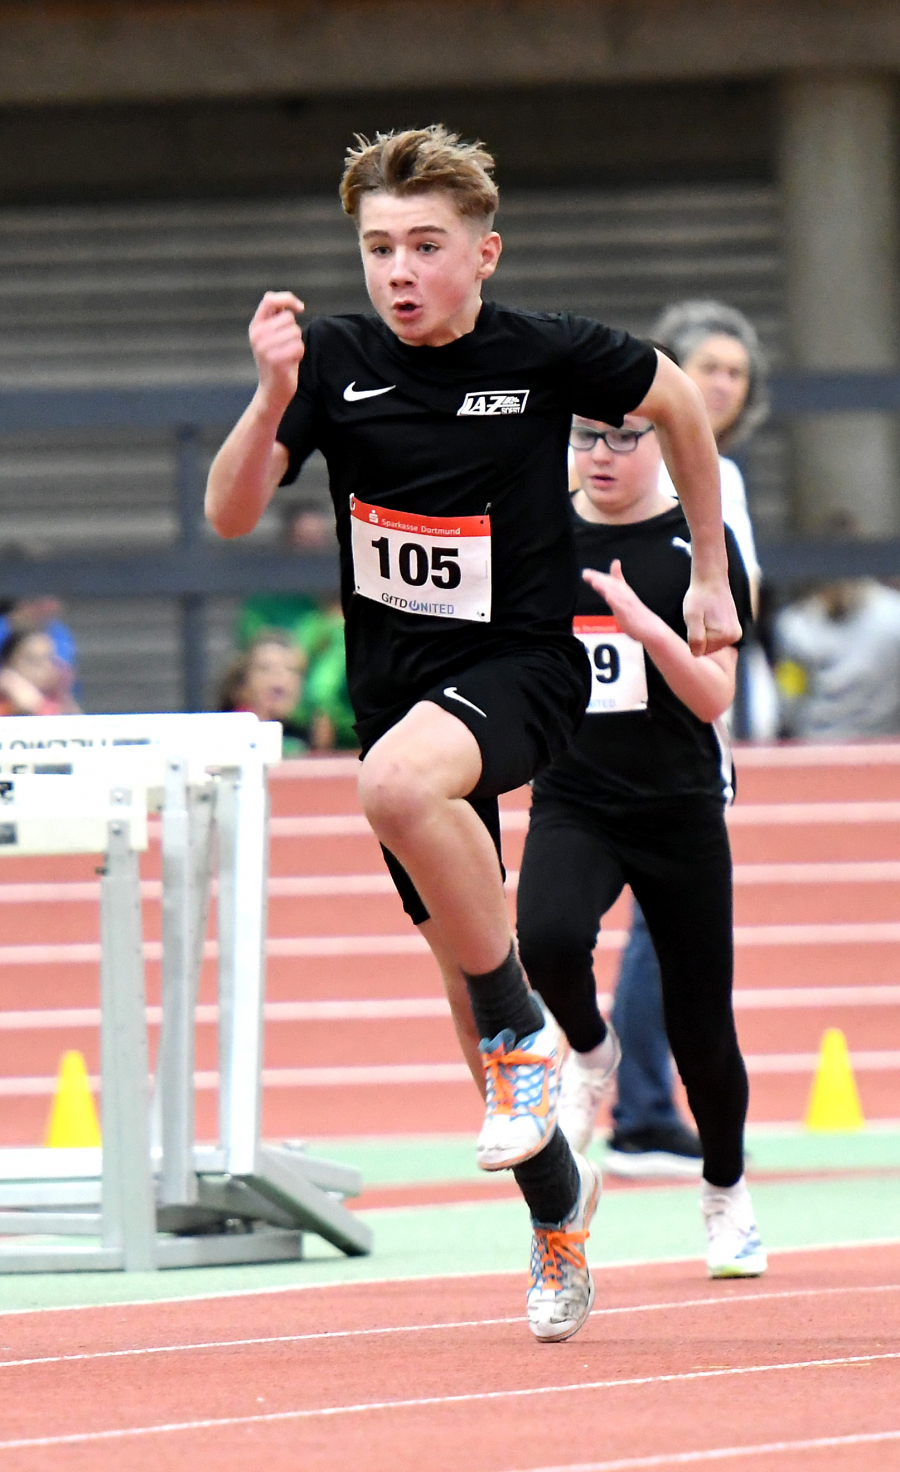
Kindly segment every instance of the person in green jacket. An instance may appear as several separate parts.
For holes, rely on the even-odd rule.
[[[301,698],[290,719],[298,726],[310,730],[316,748],[336,747],[353,750],[359,745],[347,687],[343,618],[337,598],[323,602],[306,592],[259,593],[245,602],[239,613],[236,628],[236,642],[244,650],[266,630],[283,629],[306,657],[306,675]],[[320,553],[328,549],[334,536],[331,520],[314,498],[308,497],[287,504],[282,517],[282,541],[286,549],[298,553]]]

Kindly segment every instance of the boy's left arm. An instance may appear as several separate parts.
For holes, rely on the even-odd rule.
[[[674,694],[700,720],[710,724],[734,702],[737,650],[731,647],[698,657],[692,653],[685,641],[661,618],[646,606],[625,580],[619,559],[613,562],[609,575],[588,569],[583,572],[584,580],[602,596],[612,611],[620,628],[640,642]]]

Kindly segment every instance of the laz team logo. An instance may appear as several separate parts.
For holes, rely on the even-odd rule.
[[[483,416],[523,414],[530,390],[504,390],[467,393],[461,406],[457,412],[457,416]]]

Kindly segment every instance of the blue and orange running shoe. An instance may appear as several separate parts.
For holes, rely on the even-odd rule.
[[[507,1169],[538,1154],[549,1141],[556,1126],[561,1061],[560,1035],[555,1021],[546,1012],[543,1028],[515,1043],[513,1031],[506,1029],[492,1040],[482,1040],[480,1047],[486,1082],[486,1116],[476,1147],[477,1165],[487,1171]]]
[[[580,1178],[579,1196],[573,1211],[564,1222],[556,1225],[534,1224],[530,1272],[526,1303],[530,1328],[538,1341],[552,1343],[568,1339],[580,1329],[589,1315],[594,1299],[594,1287],[586,1258],[585,1245],[590,1235],[589,1228],[599,1200],[601,1185],[599,1174],[587,1159],[573,1152]]]

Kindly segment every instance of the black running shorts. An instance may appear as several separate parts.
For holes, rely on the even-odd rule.
[[[461,720],[474,735],[482,755],[481,777],[467,799],[489,830],[502,865],[498,795],[522,787],[560,755],[580,725],[590,693],[590,669],[581,645],[574,638],[543,647],[539,645],[487,660],[441,681],[421,696]],[[386,863],[407,914],[418,925],[430,917],[407,872],[393,854],[383,847]]]

